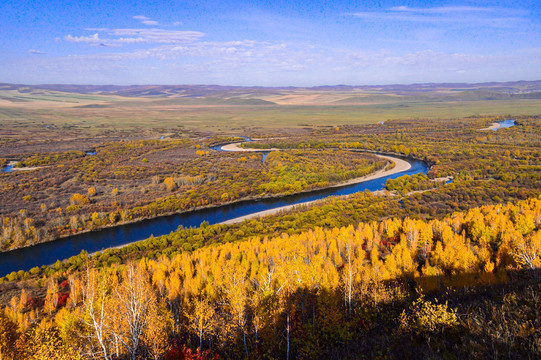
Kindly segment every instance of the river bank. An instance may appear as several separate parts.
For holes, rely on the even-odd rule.
[[[382,169],[368,175],[362,177],[351,179],[328,187],[326,188],[341,187],[356,184],[388,176],[409,170],[411,168],[411,164],[402,159],[396,158],[389,156],[376,154],[377,157],[383,158],[395,164],[391,169]],[[241,222],[248,219],[259,218],[265,216],[272,215],[289,210],[298,206],[308,206],[321,200],[315,200],[306,202],[294,204],[267,210],[243,216],[223,222],[221,224],[233,224]]]
[[[27,171],[34,170],[42,168],[41,166],[31,167],[22,167],[18,168],[14,166],[19,162],[15,161],[10,161],[5,167],[0,170],[3,172],[22,171]]]
[[[264,149],[246,148],[240,147],[240,144],[244,143],[242,142],[236,142],[238,143],[233,143],[224,145],[220,147],[221,151],[242,152],[263,152],[278,151],[281,149],[273,148]]]

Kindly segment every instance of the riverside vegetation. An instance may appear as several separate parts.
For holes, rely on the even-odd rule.
[[[372,173],[386,166],[386,161],[369,154],[338,153],[331,151],[298,150],[270,154],[262,165],[261,154],[241,154],[209,151],[196,142],[188,140],[175,140],[165,141],[153,140],[110,143],[99,148],[96,155],[89,156],[82,152],[74,152],[30,155],[18,163],[25,167],[42,166],[38,171],[0,174],[0,201],[4,204],[0,210],[3,220],[0,225],[0,250],[13,249],[55,239],[59,237],[141,219],[251,198],[283,195],[320,188]]]

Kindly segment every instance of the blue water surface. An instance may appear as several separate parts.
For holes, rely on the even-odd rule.
[[[1,169],[0,170],[2,172],[12,172],[13,170],[13,164],[9,164],[5,166]]]
[[[503,128],[509,128],[516,125],[515,120],[513,119],[507,119],[505,120],[497,123],[501,126],[491,130],[496,131]]]

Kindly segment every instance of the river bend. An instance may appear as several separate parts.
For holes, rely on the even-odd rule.
[[[241,201],[217,207],[203,209],[182,213],[158,217],[71,236],[25,248],[14,250],[0,254],[0,277],[13,271],[28,270],[34,267],[50,264],[77,255],[83,250],[91,253],[114,247],[117,247],[156,236],[164,235],[177,230],[178,226],[189,227],[197,227],[206,220],[210,225],[220,223],[252,214],[290,205],[306,203],[332,196],[343,196],[367,190],[374,191],[383,189],[386,180],[405,175],[411,175],[428,172],[428,165],[420,160],[404,159],[410,163],[411,167],[404,171],[357,183],[338,186],[297,194],[274,198]]]

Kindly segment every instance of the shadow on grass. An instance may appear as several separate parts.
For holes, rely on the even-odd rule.
[[[278,320],[260,329],[256,341],[253,331],[247,331],[249,358],[260,359],[286,359],[289,337],[289,359],[541,359],[541,271],[525,272],[508,272],[485,280],[493,280],[489,285],[474,284],[476,275],[470,274],[440,279],[436,277],[423,278],[418,281],[390,281],[363,289],[362,299],[353,305],[353,311],[347,312],[347,301],[341,289],[333,291],[303,288],[289,294],[284,302],[275,304],[274,310],[279,311]],[[457,316],[452,324],[438,323],[438,313],[417,313],[419,323],[411,323],[414,304],[419,298],[419,288],[423,283],[440,284],[441,288],[423,289],[422,301],[432,306],[440,305]],[[238,336],[219,349],[215,349],[222,358],[246,358],[242,337]],[[435,325],[423,327],[422,323],[432,321]],[[248,319],[253,320],[254,313],[249,312]],[[405,315],[410,315],[409,320],[403,320]],[[454,287],[445,287],[454,282]],[[288,320],[290,325],[288,334],[287,328]]]

